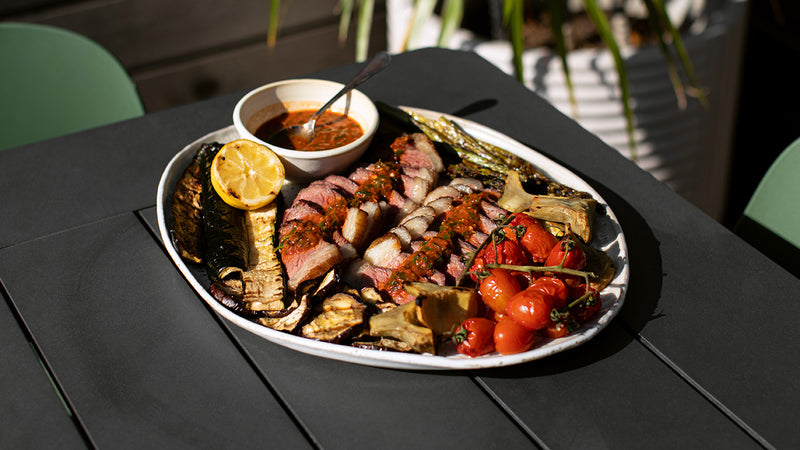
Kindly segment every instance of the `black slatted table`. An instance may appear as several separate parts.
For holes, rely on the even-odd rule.
[[[626,235],[631,278],[625,305],[616,319],[594,339],[581,346],[544,359],[512,367],[460,372],[386,370],[311,356],[268,342],[226,321],[206,306],[170,261],[159,238],[154,205],[158,180],[169,159],[187,143],[230,124],[232,108],[242,92],[51,140],[0,152],[0,280],[5,301],[0,307],[0,344],[3,350],[0,387],[0,448],[158,448],[797,448],[800,436],[796,429],[800,391],[796,382],[800,281],[561,114],[544,101],[472,53],[427,49],[395,56],[391,67],[361,88],[375,100],[455,114],[496,129],[549,156],[587,180],[614,209]],[[310,75],[345,82],[359,67],[350,64]]]

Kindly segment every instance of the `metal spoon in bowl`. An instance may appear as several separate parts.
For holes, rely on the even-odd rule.
[[[386,51],[382,51],[373,57],[351,81],[347,84],[332,98],[324,105],[312,115],[308,121],[300,125],[296,125],[284,128],[269,137],[267,142],[271,144],[281,146],[279,143],[292,142],[292,138],[298,138],[310,143],[314,138],[316,121],[335,101],[371,77],[385,68],[390,62],[390,56]]]

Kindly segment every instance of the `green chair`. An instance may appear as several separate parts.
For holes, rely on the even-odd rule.
[[[795,275],[800,277],[800,137],[787,147],[772,164],[761,180],[735,228],[735,232]]]
[[[142,115],[144,109],[134,83],[115,57],[102,47],[87,38],[69,31],[49,26],[8,22],[0,24],[0,150],[54,137]]]

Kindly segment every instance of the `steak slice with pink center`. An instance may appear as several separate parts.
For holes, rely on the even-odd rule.
[[[282,251],[281,257],[286,269],[288,279],[287,284],[288,288],[293,292],[302,282],[322,276],[328,271],[340,263],[343,259],[342,255],[338,247],[334,244],[324,241],[319,241],[319,243],[312,247],[298,252],[290,252]]]

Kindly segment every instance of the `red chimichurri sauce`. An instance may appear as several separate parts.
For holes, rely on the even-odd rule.
[[[306,151],[317,151],[333,149],[346,145],[356,140],[365,133],[360,124],[352,118],[343,114],[329,111],[325,111],[317,120],[315,128],[315,138],[311,141],[293,138],[274,143],[279,146],[288,149]],[[257,138],[266,141],[283,128],[306,123],[316,111],[311,109],[286,112],[265,122],[254,133]]]
[[[478,209],[483,198],[480,193],[473,193],[464,197],[460,205],[456,206],[446,213],[436,235],[422,244],[419,249],[407,258],[392,274],[383,287],[385,291],[392,295],[403,290],[403,283],[410,281],[415,281],[432,275],[436,268],[449,257],[453,250],[453,240],[459,237],[468,238],[478,226],[480,218]]]
[[[358,207],[362,204],[371,201],[376,202],[388,198],[394,188],[393,180],[400,180],[400,171],[396,163],[378,161],[370,169],[372,173],[367,181],[363,183],[350,199],[340,199],[328,206],[323,217],[310,220],[298,220],[293,223],[292,227],[283,237],[280,244],[282,252],[286,254],[299,253],[316,245],[322,240],[330,240],[332,233],[343,226],[349,207]]]

